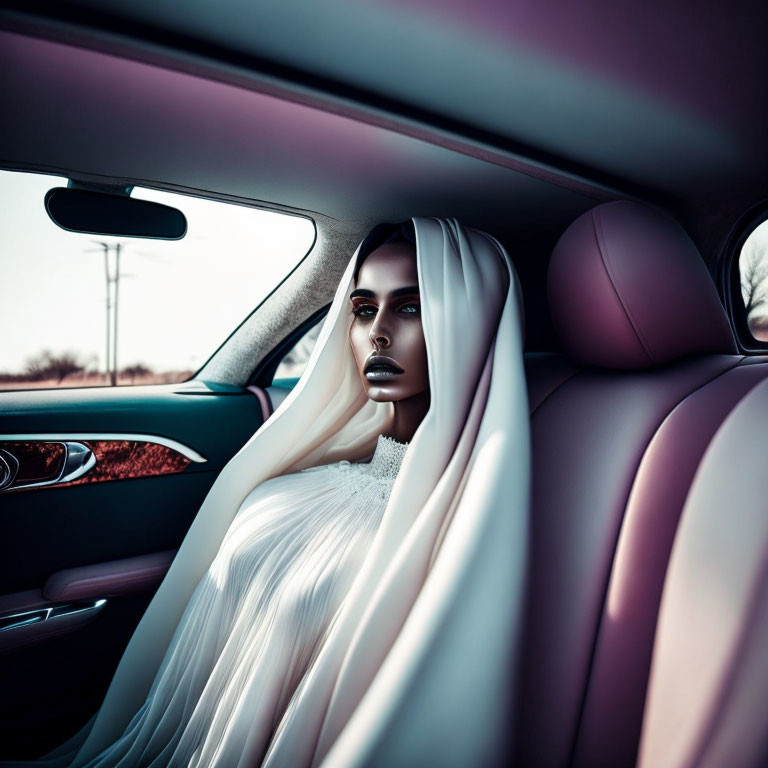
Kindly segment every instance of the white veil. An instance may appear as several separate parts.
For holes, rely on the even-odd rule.
[[[508,254],[495,238],[450,219],[415,217],[417,264],[431,391],[430,408],[410,442],[371,549],[316,658],[296,692],[274,736],[263,764],[275,768],[429,765],[456,766],[504,764],[512,712],[527,543],[530,478],[529,416],[522,353],[522,305],[518,278]],[[166,576],[142,618],[120,662],[99,712],[82,731],[49,756],[82,742],[73,765],[82,765],[117,739],[144,702],[190,596],[214,558],[235,514],[254,487],[268,478],[343,459],[368,458],[392,417],[392,404],[367,400],[348,340],[349,299],[359,247],[347,265],[303,377],[277,410],[225,466],[207,495]],[[240,766],[258,765],[257,756],[244,754]]]

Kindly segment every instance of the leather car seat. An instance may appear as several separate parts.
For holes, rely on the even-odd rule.
[[[603,204],[577,218],[558,241],[548,270],[548,296],[553,320],[566,355],[532,354],[526,358],[531,414],[533,472],[529,588],[516,728],[516,763],[522,766],[635,766],[637,758],[658,613],[668,562],[686,497],[714,435],[742,398],[768,378],[768,359],[739,356],[731,329],[705,264],[692,241],[673,219],[648,207],[627,200]]]
[[[722,420],[700,463],[685,502],[666,577],[656,635],[638,765],[643,768],[762,768],[768,764],[768,721],[764,715],[768,685],[768,504],[766,500],[766,456],[768,445],[768,381],[761,378]],[[753,365],[751,369],[764,369],[766,365]]]

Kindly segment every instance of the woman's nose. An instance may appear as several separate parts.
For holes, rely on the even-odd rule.
[[[372,342],[376,347],[388,347],[391,342],[390,335],[385,328],[375,322],[372,327],[369,335]]]

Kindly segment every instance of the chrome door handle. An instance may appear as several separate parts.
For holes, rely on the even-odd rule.
[[[69,441],[64,443],[66,454],[61,476],[57,480],[42,484],[63,483],[71,481],[83,475],[91,469],[96,464],[96,460],[90,447],[80,442]]]
[[[99,612],[107,602],[104,598],[100,599],[67,603],[26,611],[8,614],[0,616],[0,633],[22,627],[80,613],[83,614],[87,612],[94,614]]]
[[[19,460],[11,453],[4,449],[0,448],[0,490],[9,486],[12,484],[18,472],[19,466]]]
[[[0,448],[0,491],[8,491],[62,484],[75,480],[85,474],[96,465],[96,459],[91,449],[87,444],[77,441],[54,441],[64,447],[64,457],[58,476],[34,483],[23,482],[15,483],[19,468],[19,459],[11,453],[8,449]]]

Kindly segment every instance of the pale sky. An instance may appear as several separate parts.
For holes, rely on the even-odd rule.
[[[122,238],[119,292],[118,368],[141,362],[157,372],[198,368],[236,327],[309,250],[314,238],[314,224],[307,219],[170,193],[136,188],[131,195],[181,208],[188,220],[188,232],[181,241]],[[84,360],[97,356],[99,370],[105,370],[106,320],[106,285],[103,250],[92,241],[116,243],[119,239],[70,233],[53,224],[44,209],[44,195],[51,187],[67,185],[66,178],[0,170],[0,350],[0,373],[20,373],[27,358],[47,349],[57,353],[71,351]],[[114,275],[114,255],[109,264]]]

